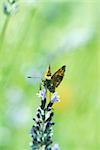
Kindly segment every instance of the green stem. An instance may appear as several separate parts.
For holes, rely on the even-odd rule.
[[[6,31],[8,24],[9,20],[9,16],[7,16],[7,17],[4,24],[0,37],[0,52],[2,49],[3,45]]]

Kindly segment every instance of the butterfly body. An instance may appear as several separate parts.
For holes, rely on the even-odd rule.
[[[55,91],[55,86],[53,84],[51,80],[47,79],[45,79],[44,82],[44,86],[52,93],[56,92]]]
[[[46,71],[45,80],[43,82],[45,87],[52,93],[54,93],[56,88],[57,88],[63,79],[65,71],[66,66],[65,65],[63,66],[59,69],[52,75],[51,74],[51,70],[49,65],[49,67],[47,73]]]

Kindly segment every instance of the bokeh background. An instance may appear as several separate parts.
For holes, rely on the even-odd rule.
[[[31,149],[28,144],[31,142],[30,131],[33,124],[32,118],[35,116],[36,110],[40,102],[39,98],[35,97],[39,88],[39,84],[42,77],[49,64],[51,65],[53,74],[61,65],[66,65],[67,67],[63,82],[61,84],[57,89],[61,99],[60,103],[56,103],[54,106],[54,110],[55,114],[54,119],[56,123],[54,127],[54,137],[53,135],[54,142],[59,144],[61,150],[100,150],[100,102],[98,96],[98,81],[99,73],[98,69],[99,59],[100,37],[100,5],[99,1],[93,0],[82,1],[80,0],[62,1],[58,0],[56,1],[20,0],[16,2],[17,10],[11,6],[8,6],[10,10],[14,9],[11,16],[4,13],[3,8],[4,4],[8,5],[8,1],[1,0],[0,3],[0,150],[26,150]],[[40,77],[40,78],[27,79],[27,76]]]

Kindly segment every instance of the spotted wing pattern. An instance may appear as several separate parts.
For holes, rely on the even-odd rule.
[[[65,71],[66,66],[65,65],[63,66],[58,70],[51,76],[51,83],[52,83],[54,87],[58,87],[61,82],[63,79]]]
[[[43,80],[44,87],[45,85],[47,89],[52,93],[56,92],[55,91],[55,88],[57,88],[63,79],[65,71],[66,66],[65,65],[63,66],[59,69],[51,76],[51,72],[50,65],[46,73],[45,74],[45,80]]]

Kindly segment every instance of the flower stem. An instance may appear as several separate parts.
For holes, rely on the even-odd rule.
[[[4,41],[7,28],[9,20],[9,18],[11,17],[7,16],[2,30],[0,37],[0,52],[2,49]]]

